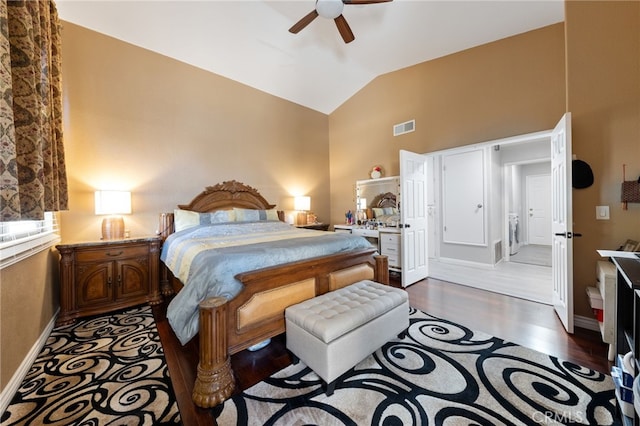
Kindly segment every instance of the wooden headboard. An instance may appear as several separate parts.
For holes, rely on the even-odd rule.
[[[233,207],[261,210],[273,209],[275,205],[270,203],[254,188],[234,180],[219,183],[213,186],[206,187],[204,191],[199,194],[188,204],[177,206],[181,209],[204,213],[209,212],[232,209]]]
[[[234,180],[230,180],[207,187],[188,204],[177,205],[179,209],[192,211],[200,213],[205,213],[236,208],[241,208],[259,210],[268,210],[272,209],[276,206],[270,203],[254,188]],[[174,222],[173,213],[162,213],[160,217],[159,235],[164,239],[174,232]],[[278,211],[278,218],[284,222],[284,211]]]

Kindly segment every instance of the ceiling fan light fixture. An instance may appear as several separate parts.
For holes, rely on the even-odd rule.
[[[344,7],[342,0],[317,0],[316,9],[319,15],[327,19],[334,19],[341,15]]]

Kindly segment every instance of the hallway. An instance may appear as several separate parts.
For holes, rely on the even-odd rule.
[[[521,246],[516,254],[510,255],[509,261],[513,262],[550,267],[552,264],[551,245],[538,245],[530,244]]]

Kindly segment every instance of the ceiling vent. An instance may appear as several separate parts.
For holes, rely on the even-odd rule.
[[[397,136],[415,131],[415,119],[403,123],[397,124],[393,126],[393,136]]]

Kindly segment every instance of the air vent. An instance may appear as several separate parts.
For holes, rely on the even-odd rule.
[[[394,125],[393,130],[393,134],[394,136],[398,136],[404,134],[415,131],[415,119],[406,122]]]
[[[494,243],[494,264],[499,262],[503,258],[502,249],[502,241],[500,240]]]

